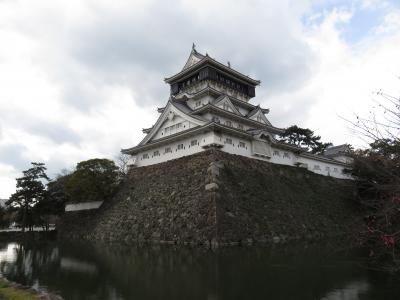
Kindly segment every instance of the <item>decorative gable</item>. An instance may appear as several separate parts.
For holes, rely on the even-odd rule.
[[[257,107],[257,108],[248,114],[248,118],[256,121],[262,123],[266,124],[270,126],[272,126],[268,119],[267,119],[265,115],[260,107]]]
[[[144,145],[153,140],[155,140],[195,127],[200,126],[205,124],[206,122],[193,117],[187,114],[178,108],[170,101],[167,105],[155,124],[150,131],[146,136],[138,145]]]
[[[199,53],[193,48],[187,61],[184,66],[182,70],[184,70],[194,65],[204,58],[204,56]]]
[[[214,105],[222,109],[233,113],[238,115],[242,116],[242,115],[236,107],[231,101],[228,96],[224,95],[216,99]]]
[[[272,142],[276,142],[276,140],[273,134],[265,130],[261,130],[257,132],[259,133],[255,133],[253,137],[259,140],[262,140],[270,143]]]

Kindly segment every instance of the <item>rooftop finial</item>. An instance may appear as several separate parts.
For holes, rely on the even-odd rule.
[[[230,61],[227,62],[229,69],[231,66]]]
[[[192,50],[195,51],[196,51],[195,47],[196,49],[196,46],[194,42],[192,45]]]

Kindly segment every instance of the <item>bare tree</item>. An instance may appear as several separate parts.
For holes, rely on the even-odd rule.
[[[131,161],[131,156],[127,154],[120,153],[116,156],[115,161],[116,164],[119,169],[119,173],[120,173],[122,178],[126,176],[128,172],[129,168],[129,164]]]
[[[400,97],[396,97],[383,92],[382,89],[375,93],[380,98],[375,100],[376,105],[372,109],[367,116],[355,115],[355,121],[344,119],[352,125],[352,131],[368,142],[375,142],[379,140],[390,140],[400,142]]]
[[[395,97],[381,91],[377,92],[379,99],[367,117],[355,115],[355,121],[350,121],[354,133],[368,143],[370,147],[364,150],[355,151],[354,163],[352,171],[358,190],[358,200],[365,213],[365,229],[358,233],[358,240],[360,244],[369,248],[369,254],[381,267],[383,262],[388,263],[383,267],[389,267],[391,271],[400,271],[400,262],[398,258],[400,254],[400,156],[400,97]]]

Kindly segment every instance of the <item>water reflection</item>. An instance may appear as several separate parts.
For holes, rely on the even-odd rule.
[[[327,292],[329,293],[320,300],[357,300],[361,298],[361,295],[365,294],[369,289],[369,285],[368,282],[364,281],[357,281],[355,282],[351,282],[347,284],[343,288],[334,290],[335,291]]]
[[[2,261],[13,263],[11,262],[15,262],[16,258],[16,253],[15,249],[19,246],[18,245],[17,243],[10,243],[6,245],[5,246],[5,247],[0,248],[0,262],[4,262]]]
[[[256,248],[232,248],[213,252],[201,249],[162,247],[128,247],[93,244],[63,243],[17,244],[0,244],[0,272],[12,280],[41,289],[47,289],[61,294],[67,299],[198,299],[216,300],[227,299],[318,299],[322,300],[395,299],[400,293],[399,282],[382,274],[372,273],[360,267],[352,254],[346,253],[332,255],[332,250],[316,247],[307,248],[290,246],[276,249]]]
[[[64,257],[61,260],[60,265],[61,269],[63,269],[71,271],[87,273],[95,273],[97,272],[97,268],[94,264],[72,258]]]

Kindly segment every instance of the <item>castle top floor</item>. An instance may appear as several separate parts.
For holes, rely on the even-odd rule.
[[[195,93],[204,88],[205,85],[230,95],[236,95],[236,98],[247,102],[250,98],[255,97],[255,87],[260,84],[260,81],[251,78],[231,68],[230,64],[225,65],[208,56],[208,54],[204,55],[197,52],[193,44],[193,47],[188,59],[181,71],[174,75],[165,79],[166,83],[170,84],[170,92],[173,97],[181,93]]]

